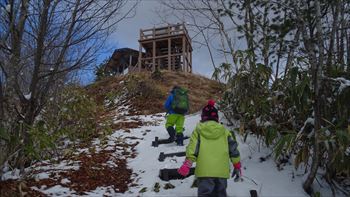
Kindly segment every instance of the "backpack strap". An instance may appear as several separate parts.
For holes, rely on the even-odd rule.
[[[197,142],[194,154],[195,157],[198,157],[199,153],[200,145],[201,140],[200,139],[200,133],[197,131],[196,130],[198,137],[197,138]]]

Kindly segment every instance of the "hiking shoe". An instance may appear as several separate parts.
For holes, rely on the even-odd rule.
[[[169,138],[168,139],[169,143],[175,141],[175,134],[176,132],[174,128],[173,127],[169,127],[168,126],[167,131],[169,135]]]
[[[176,135],[176,142],[178,146],[183,146],[184,145],[183,142],[183,136],[184,138],[183,133],[179,133],[177,134]]]

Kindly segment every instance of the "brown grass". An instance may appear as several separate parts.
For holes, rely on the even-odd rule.
[[[121,91],[126,85],[120,81],[128,81],[132,83],[132,80],[137,81],[139,87],[132,90],[137,92],[130,92],[133,96],[128,98],[131,102],[133,107],[133,111],[131,111],[131,115],[142,114],[151,114],[163,112],[165,111],[163,105],[172,87],[176,85],[183,87],[189,90],[190,110],[190,114],[199,111],[202,107],[206,105],[208,99],[218,99],[222,92],[222,86],[217,81],[211,80],[202,76],[187,73],[166,71],[162,71],[161,79],[152,79],[151,73],[134,73],[129,75],[110,77],[87,87],[88,92],[95,97],[98,103],[102,104],[107,94],[111,91]]]
[[[102,105],[108,92],[109,92],[116,89],[121,88],[121,86],[119,83],[124,80],[125,76],[112,76],[114,77],[109,77],[105,78],[100,81],[94,83],[86,87],[87,90],[90,95],[94,97],[98,104]]]
[[[4,181],[0,181],[0,196],[3,197],[14,197],[29,196],[44,197],[47,196],[40,192],[30,188],[30,184],[31,182],[15,180],[8,180]]]

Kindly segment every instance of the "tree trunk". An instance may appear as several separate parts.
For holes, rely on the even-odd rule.
[[[4,126],[3,124],[5,119],[4,108],[4,102],[3,87],[2,76],[0,76],[0,129]],[[1,145],[1,141],[0,143]]]
[[[340,14],[340,26],[341,24],[340,33],[340,37],[341,35],[340,42],[340,47],[338,53],[338,62],[340,65],[341,71],[344,71],[345,67],[344,56],[345,49],[344,48],[345,43],[343,42],[345,41],[344,38],[346,38],[346,24],[344,18],[344,6],[342,3]]]
[[[282,48],[284,43],[283,42],[283,37],[279,36],[279,48],[277,52],[277,59],[276,68],[275,79],[277,82],[278,78],[279,72],[280,61],[282,54]],[[284,12],[284,18],[288,17],[287,16],[285,9]]]
[[[347,71],[350,75],[350,31],[349,29],[347,33],[348,35],[346,36],[347,40]]]
[[[334,54],[335,57],[334,57],[336,61],[334,61],[335,63],[336,64],[332,67],[338,66],[337,64],[339,63],[339,59],[340,43],[340,37],[339,30],[337,30],[336,33],[336,50]],[[339,23],[338,24],[339,26]]]
[[[215,9],[213,9],[209,1],[210,0],[207,0],[207,5],[212,15],[215,20],[217,25],[218,25],[220,33],[220,35],[223,35],[230,50],[230,53],[233,58],[232,58],[234,62],[234,49],[231,38],[228,34],[228,33],[225,28],[225,25],[218,14],[216,13]],[[236,73],[239,70],[237,65],[233,65],[235,66]]]
[[[254,47],[254,37],[253,39],[254,31],[254,17],[252,11],[251,4],[250,0],[246,0],[245,3],[245,16],[244,27],[245,35],[247,43],[250,56],[249,59],[249,65],[250,67],[255,64],[256,56],[255,58]]]
[[[277,52],[277,56],[278,60],[277,58],[276,69],[275,78],[276,82],[278,80],[279,68],[281,55],[282,45],[282,40],[280,40],[280,43],[279,48]]]
[[[228,43],[227,43],[230,50],[230,54],[232,58],[233,63],[234,61],[234,47],[232,46],[232,42]],[[224,33],[225,32],[220,32],[220,40],[223,48],[225,51],[225,43],[223,38],[225,37],[227,41],[227,36],[223,35]],[[234,19],[233,15],[228,15],[228,16],[230,20],[234,26],[238,26],[237,22]],[[225,0],[221,0],[221,4],[225,10],[229,10],[225,4]],[[238,73],[239,70],[238,65],[235,65],[234,64],[236,73]],[[226,55],[224,52],[225,62],[228,63],[229,63],[227,59]]]
[[[34,68],[32,77],[29,89],[30,98],[25,98],[22,102],[22,114],[24,114],[24,126],[22,131],[24,136],[23,140],[23,145],[26,146],[30,143],[30,136],[29,132],[31,127],[34,123],[35,119],[37,115],[38,99],[37,101],[39,89],[38,88],[40,68],[42,65],[42,60],[44,52],[44,43],[47,30],[48,30],[47,25],[48,13],[50,4],[50,0],[45,0],[40,14],[39,23],[38,35],[36,41],[36,48],[34,58]],[[23,173],[24,166],[27,160],[24,156],[23,160],[20,164],[20,168]],[[22,157],[25,154],[22,152]]]
[[[310,195],[314,195],[313,194],[312,184],[316,176],[320,161],[320,151],[319,138],[319,134],[321,127],[320,99],[320,78],[322,74],[324,49],[323,44],[321,20],[320,4],[318,0],[316,0],[315,3],[316,12],[316,16],[317,42],[319,54],[318,60],[316,60],[316,55],[311,55],[310,60],[312,68],[312,73],[314,92],[314,106],[313,104],[314,112],[314,135],[313,158],[309,175],[303,185],[304,190]],[[315,49],[315,45],[308,41],[307,45],[308,45],[309,50]],[[309,54],[314,52],[310,50]],[[310,47],[311,44],[314,47]]]
[[[335,10],[333,14],[333,18],[332,29],[330,37],[330,42],[328,52],[328,57],[326,67],[327,65],[326,69],[328,74],[330,73],[333,65],[334,47],[335,41],[335,37],[337,32],[338,32],[337,28],[338,30],[337,24],[338,26],[338,19],[339,11],[340,7],[339,0],[336,0],[335,3]]]
[[[288,53],[287,61],[284,72],[284,76],[286,76],[288,72],[288,71],[292,64],[292,60],[294,59],[294,52],[297,47],[299,44],[300,31],[301,30],[297,29],[295,36],[292,43],[290,47],[290,49]]]
[[[21,3],[19,16],[18,21],[16,21],[17,17],[15,17],[15,13],[10,13],[13,15],[10,17],[9,25],[9,29],[11,37],[11,45],[12,53],[9,61],[10,67],[9,69],[8,86],[13,88],[9,88],[8,95],[11,97],[15,97],[17,96],[22,102],[24,98],[21,91],[17,78],[19,73],[18,72],[18,68],[20,67],[21,63],[21,55],[22,47],[21,45],[23,37],[24,31],[25,26],[28,15],[27,11],[28,9],[28,0],[23,0]]]
[[[263,39],[263,52],[264,64],[267,68],[269,65],[269,54],[270,42],[268,38],[268,34],[267,30],[268,26],[267,18],[268,12],[268,6],[265,6],[264,11],[263,23],[262,27]]]

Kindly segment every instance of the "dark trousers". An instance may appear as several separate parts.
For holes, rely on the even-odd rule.
[[[226,191],[227,183],[227,179],[223,178],[210,178],[204,177],[206,178],[197,178],[198,190],[198,196],[201,197],[226,197],[227,195]]]

